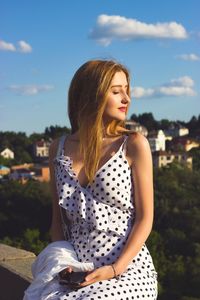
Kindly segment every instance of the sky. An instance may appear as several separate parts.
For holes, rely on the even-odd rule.
[[[0,7],[1,14],[0,19],[0,131],[7,131],[24,132],[29,135],[35,132],[42,133],[48,126],[70,126],[67,109],[67,95],[70,82],[77,69],[88,60],[95,59],[114,59],[125,65],[129,69],[131,77],[131,103],[127,117],[128,119],[133,114],[152,113],[156,120],[166,119],[188,121],[194,116],[199,116],[200,72],[200,21],[198,1],[194,0],[187,1],[177,0],[162,1],[158,0],[108,0],[76,0],[72,1],[62,0],[57,1],[51,0],[20,0],[0,0]]]

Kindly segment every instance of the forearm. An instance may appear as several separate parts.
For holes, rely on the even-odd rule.
[[[56,220],[54,218],[50,229],[50,237],[52,242],[56,241],[63,240],[65,239],[62,226],[60,222],[60,220]]]
[[[60,241],[61,240],[65,240],[65,238],[63,234],[61,233],[55,232],[51,232],[50,236],[51,240],[51,242]]]
[[[117,274],[120,274],[124,272],[129,264],[137,254],[147,239],[151,231],[152,226],[152,222],[149,221],[149,225],[145,219],[144,219],[140,221],[135,221],[135,222],[132,229],[130,233],[127,241],[119,257],[114,264],[115,269]]]

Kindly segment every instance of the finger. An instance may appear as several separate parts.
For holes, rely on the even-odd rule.
[[[97,275],[96,271],[92,271],[92,272],[88,274],[85,278],[86,283],[87,282],[92,280],[97,277]]]
[[[99,280],[94,279],[90,281],[85,281],[81,283],[80,284],[81,288],[82,287],[93,284],[94,283],[98,281]]]
[[[68,267],[70,273],[74,271],[73,270],[72,267]]]
[[[72,267],[68,266],[65,270],[66,272],[70,272],[70,274],[73,270]]]

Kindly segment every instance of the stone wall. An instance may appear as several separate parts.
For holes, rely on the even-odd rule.
[[[31,270],[31,266],[36,257],[34,253],[20,249],[19,249],[2,244],[0,244],[0,289],[1,293],[0,298],[2,300],[23,300],[24,291],[28,286],[32,280]]]

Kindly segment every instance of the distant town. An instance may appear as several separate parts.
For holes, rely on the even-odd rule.
[[[126,128],[142,133],[148,139],[151,149],[154,167],[157,168],[166,167],[174,161],[187,165],[188,168],[193,169],[193,158],[190,152],[191,149],[200,147],[200,136],[198,131],[194,134],[190,135],[190,129],[183,125],[183,122],[170,122],[164,119],[161,127],[166,127],[154,129],[152,123],[148,127],[138,121],[139,117],[135,118],[137,121],[133,120],[134,116],[131,119],[126,121]],[[2,133],[4,137],[3,147],[1,139],[0,142],[0,181],[16,180],[24,183],[30,179],[44,182],[48,182],[50,178],[48,163],[49,149],[52,139],[47,133],[42,139],[38,133],[38,140],[37,138],[37,133],[34,137],[34,141],[29,146],[29,158],[23,163],[16,162],[15,153],[15,146],[10,143],[5,142],[5,133],[1,132],[1,137]],[[153,118],[152,114],[147,114],[147,119],[151,119]],[[159,127],[157,122],[155,127]],[[5,145],[10,144],[10,147]],[[149,120],[148,120],[147,124],[149,124]],[[11,163],[15,161],[15,164]]]
[[[200,232],[199,228],[200,204],[199,198],[200,188],[200,116],[194,116],[187,122],[164,119],[156,121],[151,113],[145,113],[138,116],[133,114],[126,122],[126,128],[139,132],[147,138],[151,149],[154,167],[153,171],[154,187],[154,220],[151,233],[146,243],[152,255],[155,266],[158,272],[160,295],[158,300],[199,300],[199,261],[200,253],[199,240]],[[71,132],[71,128],[56,126],[46,127],[43,133],[33,133],[28,136],[25,132],[5,131],[0,131],[0,226],[0,242],[4,250],[7,245],[29,251],[37,255],[51,242],[49,229],[51,225],[52,215],[52,194],[49,182],[49,173],[48,160],[50,144],[54,139]],[[21,261],[17,258],[17,266],[21,267]],[[9,266],[13,258],[7,260]],[[19,275],[17,268],[17,280]],[[4,259],[2,262],[4,270]]]

